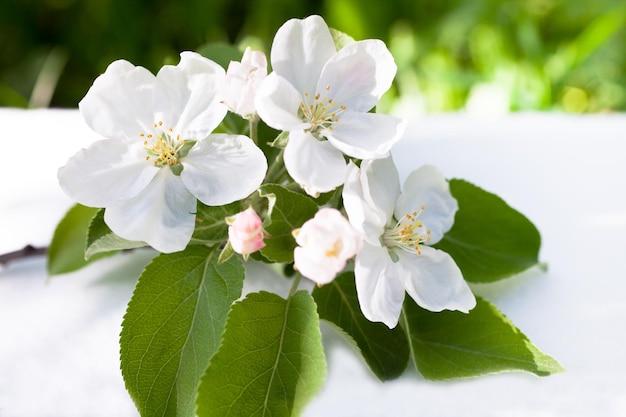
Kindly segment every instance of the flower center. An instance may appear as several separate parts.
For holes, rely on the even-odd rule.
[[[153,124],[154,129],[154,133],[140,133],[139,136],[144,140],[143,143],[147,154],[145,159],[148,161],[152,160],[154,166],[160,168],[168,166],[173,170],[175,174],[180,174],[182,167],[179,162],[181,157],[185,156],[196,141],[186,141],[180,137],[180,134],[174,134],[172,127],[164,128],[162,120]]]
[[[339,115],[347,110],[346,106],[340,105],[327,96],[323,96],[318,92],[313,97],[308,93],[304,93],[304,99],[299,108],[299,114],[302,120],[309,122],[311,124],[310,133],[316,133],[321,129],[327,129],[332,131],[334,124],[339,122]],[[324,89],[330,92],[331,86],[327,85]]]
[[[419,210],[412,213],[407,213],[397,222],[395,226],[386,230],[383,235],[382,242],[389,248],[397,248],[413,254],[421,255],[421,246],[430,241],[430,230],[426,229],[419,217],[421,213],[426,209],[423,205]]]

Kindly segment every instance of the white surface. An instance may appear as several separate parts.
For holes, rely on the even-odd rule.
[[[393,151],[402,176],[423,163],[435,164],[446,176],[463,178],[499,195],[531,219],[543,234],[542,260],[549,264],[549,272],[533,271],[497,284],[473,288],[498,306],[541,349],[560,360],[567,372],[544,379],[518,372],[449,383],[426,383],[413,371],[393,382],[377,383],[363,364],[330,329],[324,328],[329,364],[329,379],[323,391],[304,412],[307,417],[326,415],[370,417],[385,416],[468,416],[529,417],[626,416],[626,279],[626,243],[626,115],[576,116],[524,114],[489,120],[457,115],[432,116],[412,122],[405,139]],[[136,410],[125,391],[119,370],[118,339],[122,317],[137,275],[153,253],[144,250],[137,256],[120,256],[99,262],[79,272],[48,279],[43,258],[17,262],[0,271],[0,417],[79,416],[137,416]],[[97,137],[84,125],[77,111],[27,111],[0,109],[5,156],[0,167],[0,253],[18,249],[27,244],[46,245],[58,220],[72,204],[56,186],[56,170],[71,155]]]

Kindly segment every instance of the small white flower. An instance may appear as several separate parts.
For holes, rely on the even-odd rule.
[[[183,52],[178,66],[164,66],[155,76],[145,69],[123,60],[113,62],[102,75],[97,78],[79,106],[86,123],[105,138],[80,151],[58,170],[59,185],[70,197],[87,206],[105,208],[105,223],[117,234],[125,239],[145,242],[161,252],[175,252],[185,248],[194,231],[197,200],[212,206],[219,206],[244,198],[259,187],[267,170],[265,155],[248,137],[236,135],[210,134],[225,116],[227,108],[218,102],[217,88],[224,76],[224,70],[217,64],[193,52]]]
[[[390,157],[382,159],[362,162],[360,169],[352,163],[343,190],[344,204],[351,223],[365,235],[364,248],[357,254],[355,262],[355,277],[359,302],[364,315],[371,321],[381,321],[391,328],[397,325],[406,290],[419,306],[431,311],[452,310],[467,312],[476,305],[475,298],[453,259],[447,253],[428,246],[437,243],[452,226],[458,206],[456,201],[449,191],[449,185],[441,173],[431,166],[424,166],[412,172],[406,180],[402,192],[394,163]]]
[[[265,54],[260,51],[253,51],[249,46],[244,53],[241,62],[235,61],[231,61],[226,72],[220,91],[223,98],[223,103],[227,105],[231,111],[240,115],[246,118],[256,116],[255,101],[256,92],[261,82],[267,75],[267,60]]]
[[[320,16],[311,16],[303,20],[293,19],[286,22],[277,32],[273,41],[271,52],[272,73],[266,77],[257,91],[256,108],[261,119],[273,128],[290,132],[289,139],[284,156],[285,167],[293,179],[304,187],[307,193],[314,196],[331,190],[342,184],[345,176],[346,164],[343,154],[360,159],[372,159],[386,156],[392,145],[400,139],[405,127],[404,121],[394,117],[369,112],[391,85],[397,69],[392,56],[381,40],[365,40],[352,43],[337,51],[328,27]]]
[[[296,229],[293,233],[298,245],[294,251],[294,266],[302,275],[321,285],[331,282],[339,272],[343,270],[347,261],[355,255],[361,248],[363,244],[363,236],[354,229],[348,221],[338,210],[330,208],[321,208],[313,218],[304,223],[300,229]]]

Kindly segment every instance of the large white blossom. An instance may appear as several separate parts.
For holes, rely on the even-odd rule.
[[[475,298],[453,259],[447,253],[429,246],[438,242],[451,227],[458,207],[456,201],[449,191],[449,185],[441,173],[431,166],[424,166],[412,172],[406,180],[402,192],[394,161],[390,158],[364,161],[360,168],[351,163],[343,192],[344,204],[351,223],[365,235],[364,248],[357,254],[355,262],[355,276],[359,302],[364,315],[371,321],[381,321],[391,328],[397,325],[406,291],[420,306],[431,311],[456,310],[467,312],[475,306]]]
[[[344,154],[359,159],[373,159],[386,156],[392,145],[400,139],[405,127],[404,121],[395,117],[369,112],[391,85],[397,69],[393,57],[381,40],[365,40],[352,43],[337,51],[328,27],[320,16],[311,16],[303,20],[293,19],[286,22],[277,32],[273,41],[271,52],[272,73],[266,77],[257,91],[256,108],[261,119],[271,127],[290,132],[284,155],[285,166],[291,177],[311,195],[329,191],[342,184],[345,177],[346,165]]]
[[[162,252],[173,252],[185,249],[194,231],[197,200],[212,206],[222,205],[244,198],[259,187],[267,170],[265,155],[248,137],[237,135],[211,134],[225,116],[227,108],[218,102],[217,87],[224,77],[224,70],[217,64],[195,53],[183,51],[179,65],[162,67],[156,76],[144,68],[135,66],[124,60],[114,61],[95,82],[78,106],[87,124],[105,138],[78,152],[58,173],[60,186],[68,195],[83,205],[105,208],[104,221],[116,234],[126,239],[145,242]]]

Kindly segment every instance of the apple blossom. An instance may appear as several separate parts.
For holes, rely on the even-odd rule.
[[[226,221],[229,225],[228,230],[229,241],[231,246],[235,252],[241,254],[247,261],[248,255],[257,251],[265,246],[264,240],[265,236],[261,218],[251,206],[245,210],[227,218]]]
[[[365,242],[362,250],[355,257],[355,278],[359,302],[364,315],[371,321],[381,321],[391,328],[397,325],[406,290],[419,306],[431,311],[452,310],[467,312],[476,305],[475,298],[453,259],[447,253],[429,246],[438,242],[453,224],[458,205],[449,190],[449,185],[441,173],[431,166],[424,166],[412,172],[406,180],[402,192],[396,169],[392,158],[364,161],[360,168],[351,163],[343,192],[344,205],[351,223],[365,235]]]
[[[218,101],[217,88],[224,77],[224,70],[217,64],[193,52],[182,52],[180,64],[163,66],[156,76],[144,68],[135,66],[124,60],[115,61],[95,81],[79,105],[80,111],[88,126],[105,138],[80,151],[58,170],[59,183],[64,192],[83,205],[105,208],[104,220],[114,233],[128,240],[145,242],[161,252],[174,252],[184,249],[190,240],[195,226],[197,200],[211,206],[219,206],[244,198],[259,187],[268,168],[264,154],[249,138],[239,135],[211,134],[225,116],[227,109]]]
[[[227,105],[230,110],[246,118],[254,117],[256,113],[254,102],[257,89],[261,82],[267,75],[267,60],[265,54],[260,51],[253,51],[249,46],[244,53],[241,62],[235,61],[230,62],[224,79],[220,89],[220,93],[223,97],[222,102]]]
[[[352,43],[337,51],[328,27],[320,16],[311,16],[303,20],[291,19],[279,28],[274,38],[270,55],[273,72],[264,79],[257,92],[256,109],[262,120],[273,128],[289,132],[289,139],[285,149],[284,158],[285,167],[292,178],[303,187],[308,194],[315,196],[322,192],[330,191],[343,183],[347,166],[343,154],[360,159],[374,159],[386,156],[392,145],[400,139],[405,127],[404,121],[394,117],[369,112],[390,87],[397,69],[393,57],[381,40],[365,40]]]
[[[352,227],[348,221],[338,210],[331,208],[321,208],[314,217],[303,224],[301,228],[296,229],[293,233],[298,245],[294,251],[294,267],[304,276],[321,285],[331,282],[339,272],[343,270],[348,259],[352,258],[361,248],[363,243],[363,236]]]

